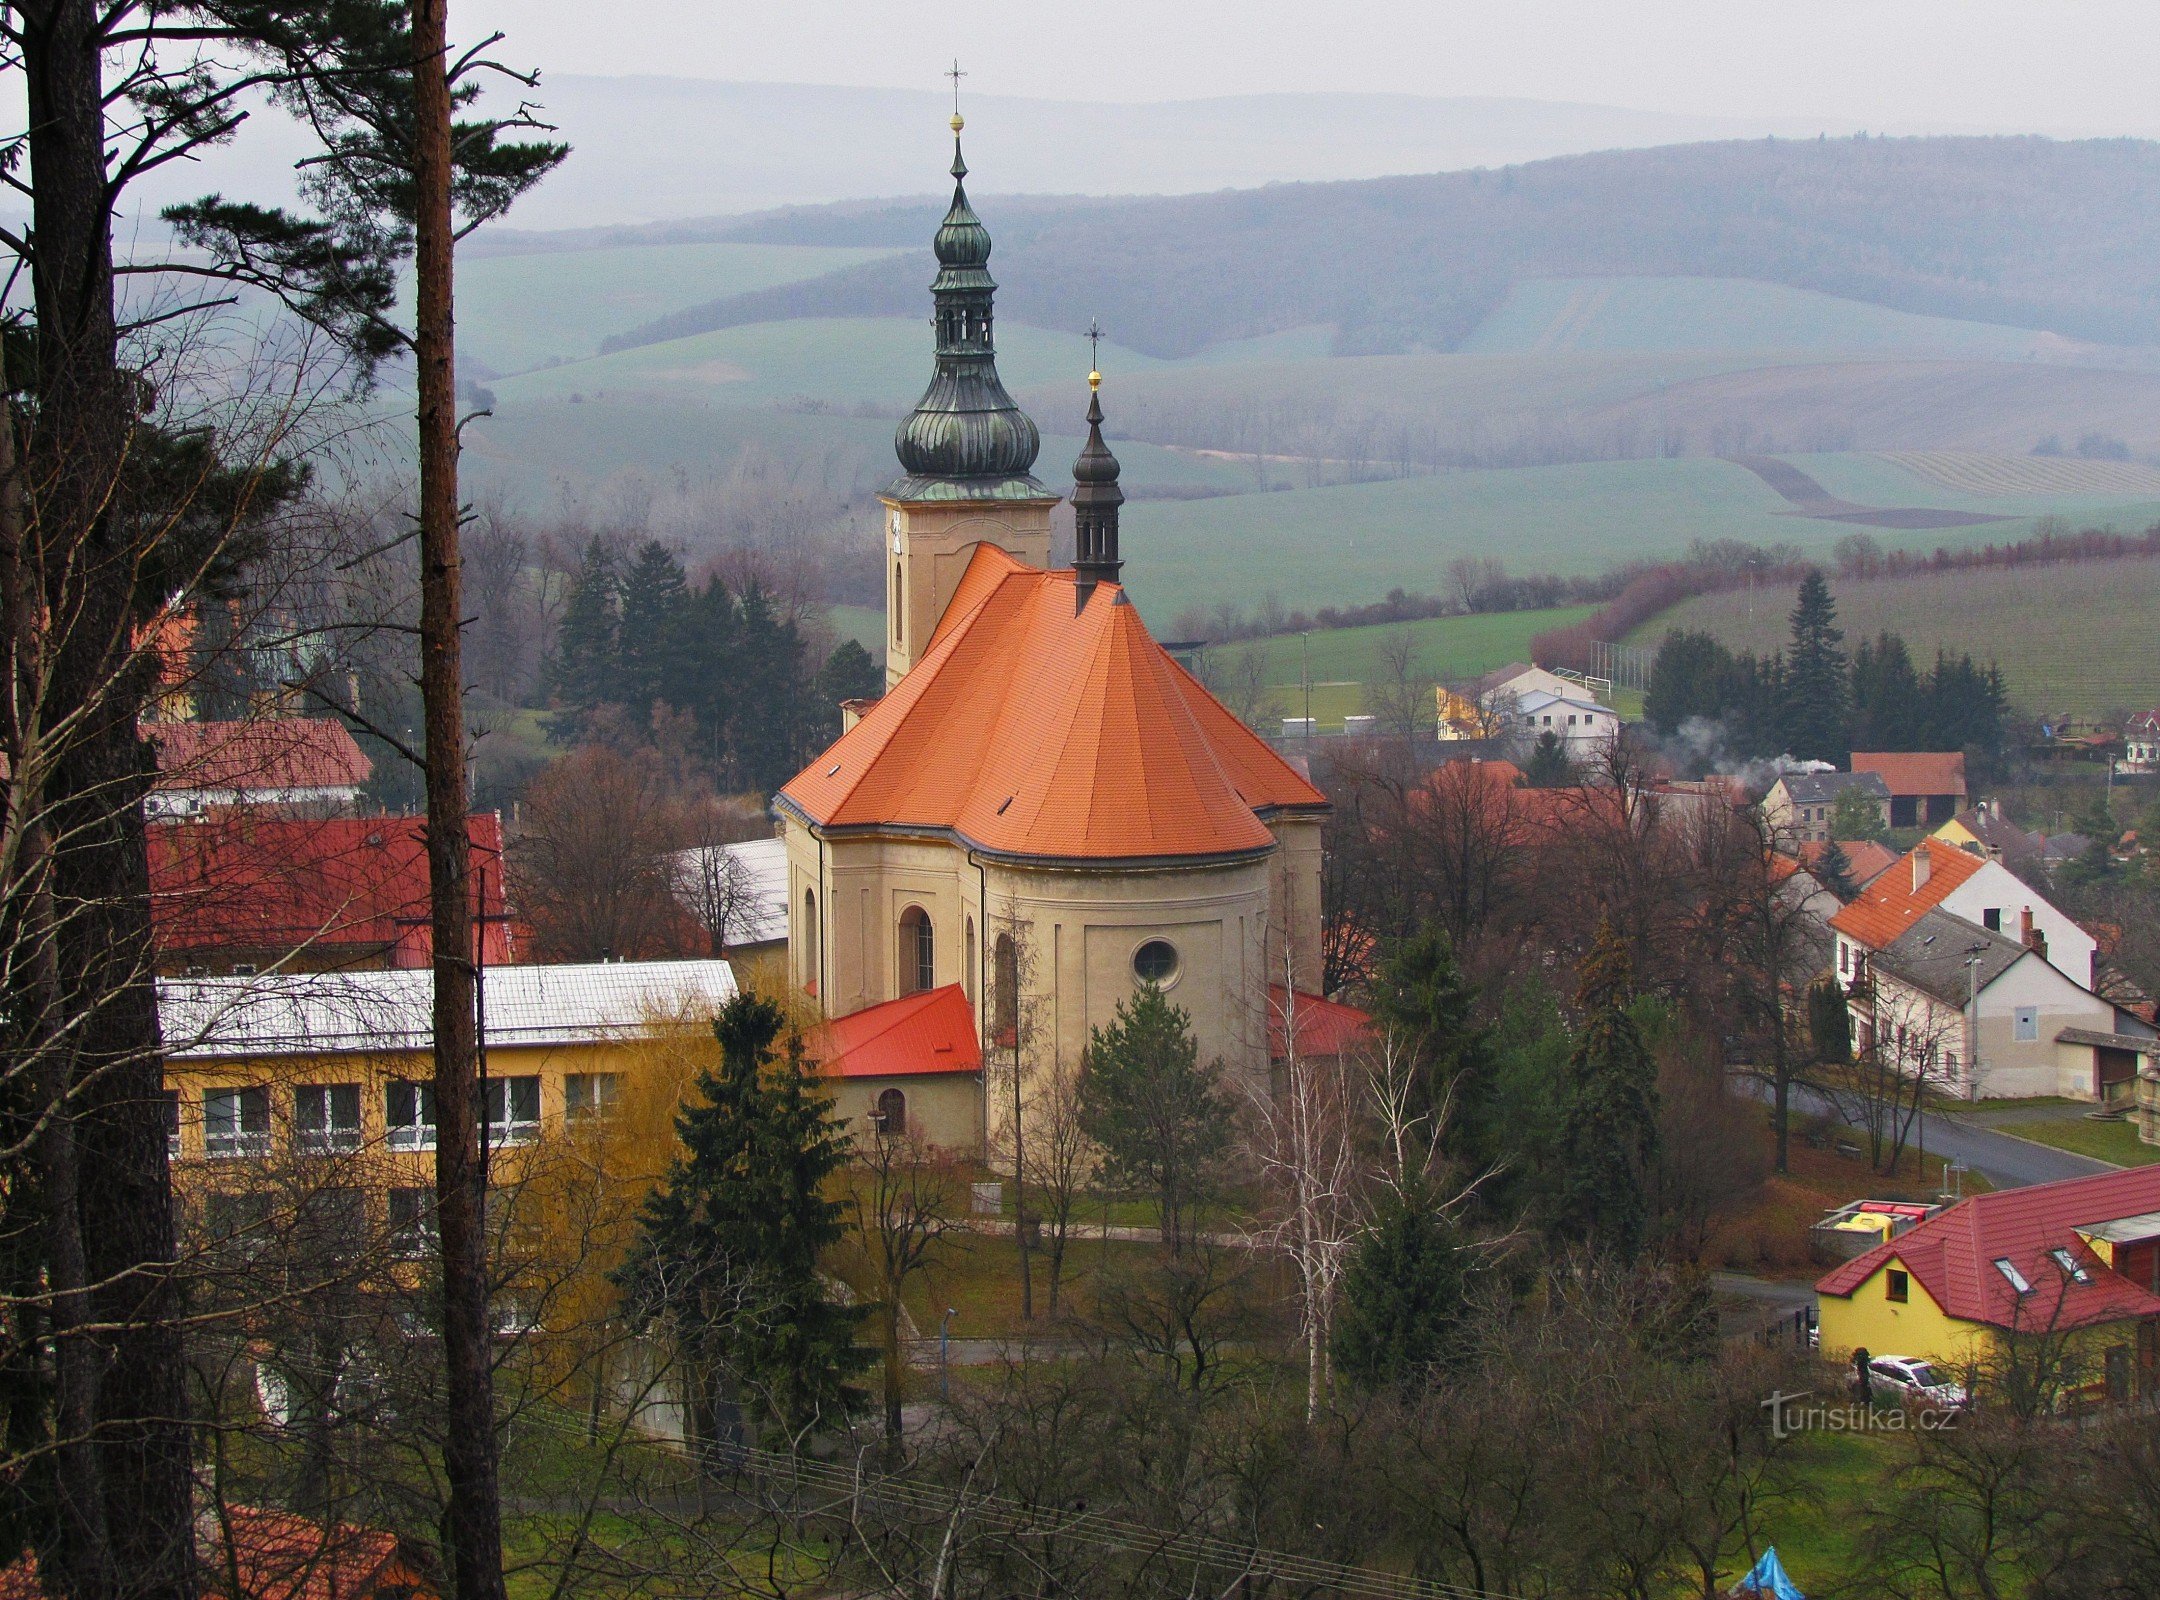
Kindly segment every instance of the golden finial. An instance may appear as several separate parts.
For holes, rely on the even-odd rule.
[[[956,57],[952,66],[945,75],[951,78],[953,83],[954,111],[950,121],[950,128],[957,137],[964,127],[964,120],[959,109],[959,80],[966,75],[959,67]]]

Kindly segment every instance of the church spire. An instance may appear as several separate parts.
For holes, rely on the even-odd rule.
[[[939,270],[931,286],[935,307],[935,370],[925,393],[896,432],[896,452],[907,475],[886,492],[898,500],[1040,498],[1047,492],[1029,474],[1040,448],[1039,430],[1006,392],[996,370],[992,318],[995,283],[987,269],[992,239],[965,194],[966,165],[961,150],[956,66],[952,202],[933,239]]]
[[[1122,564],[1119,546],[1119,518],[1124,496],[1118,482],[1121,466],[1104,441],[1101,430],[1103,415],[1099,395],[1101,376],[1092,361],[1089,375],[1088,438],[1074,466],[1075,489],[1072,496],[1076,530],[1076,610],[1083,609],[1098,583],[1116,583]],[[1092,324],[1089,333],[1092,353],[1100,332]]]

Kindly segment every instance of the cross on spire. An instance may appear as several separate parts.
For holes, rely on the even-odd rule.
[[[1098,320],[1091,318],[1091,323],[1087,335],[1090,345],[1090,374],[1091,386],[1099,382],[1098,344],[1101,337]]]
[[[960,79],[967,75],[959,66],[956,57],[951,67],[944,75],[950,78],[953,86],[954,122],[956,132],[961,121],[959,100],[960,94]]]

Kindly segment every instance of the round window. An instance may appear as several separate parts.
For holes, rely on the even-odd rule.
[[[1168,983],[1177,973],[1179,961],[1177,951],[1169,942],[1154,938],[1142,944],[1134,954],[1132,963],[1135,974],[1143,982],[1159,985]]]

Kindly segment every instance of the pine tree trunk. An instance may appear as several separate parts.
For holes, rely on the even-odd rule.
[[[51,647],[45,723],[78,713],[47,789],[55,843],[52,880],[60,1008],[77,1024],[71,1074],[79,1233],[99,1331],[98,1453],[112,1568],[145,1600],[189,1600],[195,1588],[183,1346],[172,1319],[172,1229],[160,1037],[151,973],[148,869],[142,804],[151,774],[136,724],[150,682],[130,658],[139,568],[136,530],[112,508],[138,401],[133,379],[118,369],[99,8],[88,0],[52,0],[17,6],[29,117],[38,367],[30,466],[40,491],[32,539]]]
[[[447,0],[417,0],[412,9],[417,310],[415,327],[420,485],[421,672],[434,991],[436,1178],[443,1291],[445,1398],[443,1462],[448,1491],[445,1530],[456,1600],[504,1600],[496,1430],[493,1402],[478,1071],[478,1048],[459,619],[461,602],[454,360],[451,105],[447,73]]]

